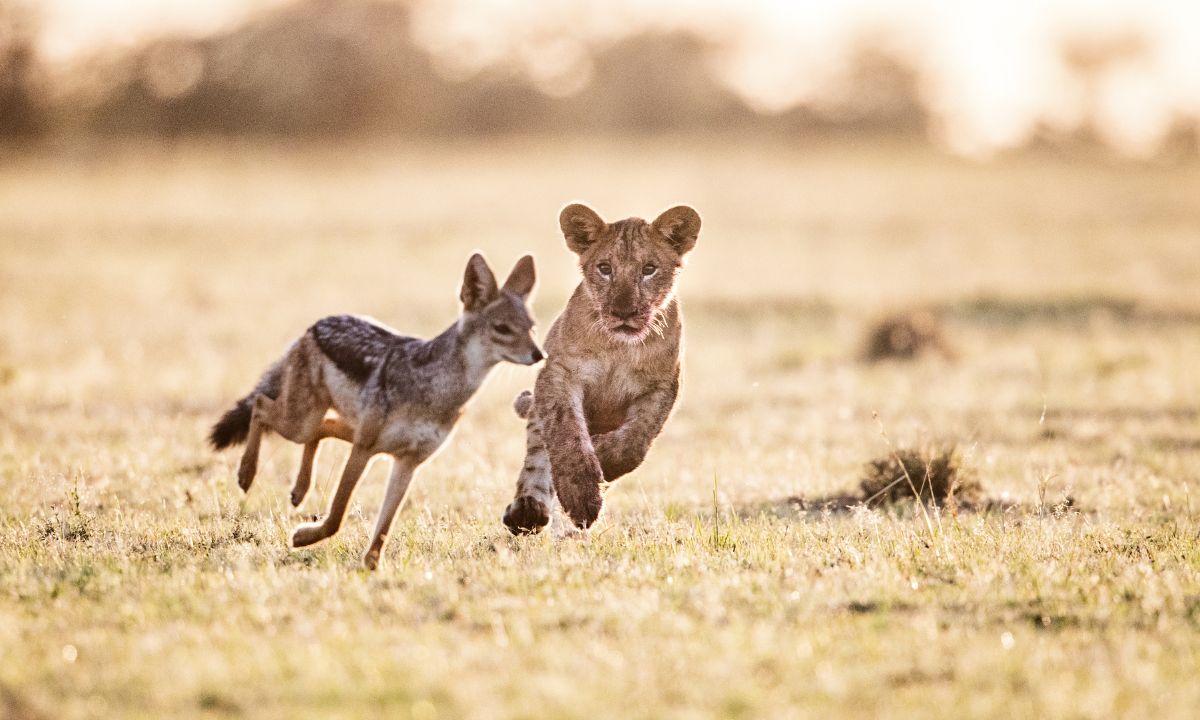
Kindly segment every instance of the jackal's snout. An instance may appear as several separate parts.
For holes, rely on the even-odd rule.
[[[504,359],[512,363],[529,366],[537,364],[546,357],[535,339],[532,325],[531,323],[525,331],[512,337],[496,337],[493,333],[493,340],[501,348]],[[532,318],[528,319],[532,324]]]
[[[545,356],[542,350],[535,344],[534,344],[531,351],[530,351],[525,359],[518,363],[529,366],[534,365],[543,360]]]

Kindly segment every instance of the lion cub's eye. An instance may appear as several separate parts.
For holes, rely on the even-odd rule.
[[[512,331],[509,325],[502,323],[493,324],[492,329],[497,333],[503,335],[509,335]]]
[[[610,277],[613,271],[612,267],[609,263],[604,262],[597,264],[597,270],[602,276],[606,277]]]
[[[645,277],[649,277],[655,274],[657,270],[656,266],[652,264],[646,264],[642,269],[642,275]]]

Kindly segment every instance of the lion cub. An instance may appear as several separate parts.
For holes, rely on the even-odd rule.
[[[532,334],[534,321],[527,302],[536,281],[532,257],[521,258],[501,289],[482,255],[474,254],[468,262],[461,291],[463,312],[456,322],[432,341],[401,336],[370,320],[348,316],[328,317],[311,326],[265,374],[251,393],[237,402],[212,429],[211,442],[216,450],[247,441],[239,472],[239,485],[248,492],[255,476],[262,433],[271,430],[306,447],[291,497],[292,505],[300,505],[308,490],[315,456],[320,440],[331,437],[352,443],[352,449],[324,521],[298,526],[292,538],[293,547],[307,546],[334,535],[340,527],[352,492],[373,455],[388,454],[394,459],[390,480],[364,564],[369,570],[377,567],[390,526],[417,467],[437,451],[449,436],[465,405],[481,385],[492,367],[502,361],[532,366],[544,357]]]
[[[702,221],[694,209],[684,206],[672,207],[650,223],[636,217],[608,224],[586,206],[574,204],[561,211],[559,222],[568,247],[578,255],[583,279],[546,337],[547,361],[537,377],[532,399],[525,393],[517,398],[516,411],[527,418],[527,455],[517,483],[516,496],[504,514],[504,523],[514,534],[537,532],[549,522],[555,494],[569,517],[580,529],[593,525],[602,508],[601,483],[612,481],[638,467],[669,416],[679,389],[682,322],[674,285],[684,257],[696,244]]]

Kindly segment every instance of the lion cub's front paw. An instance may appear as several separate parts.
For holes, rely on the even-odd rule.
[[[589,482],[563,484],[558,487],[558,495],[561,506],[577,527],[581,529],[586,529],[593,525],[598,518],[603,506],[603,498],[598,484]]]
[[[308,546],[327,538],[328,534],[322,523],[312,523],[299,526],[294,532],[292,536],[292,547],[297,548]]]
[[[541,531],[550,521],[550,510],[542,501],[530,496],[524,496],[514,499],[507,508],[503,517],[503,522],[513,535],[535,534]]]

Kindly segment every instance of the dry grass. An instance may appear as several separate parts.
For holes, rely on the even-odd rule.
[[[1200,699],[1200,557],[1194,493],[1200,459],[1199,297],[1200,167],[1111,166],[1031,157],[980,167],[888,147],[783,147],[738,143],[495,143],[486,147],[80,148],[6,157],[0,180],[0,714],[33,717],[766,717],[1191,717]],[[526,368],[497,371],[475,400],[450,445],[418,474],[410,503],[398,518],[381,573],[360,573],[357,560],[381,496],[381,467],[368,472],[339,536],[307,551],[286,548],[289,529],[325,504],[344,448],[323,450],[311,499],[294,512],[285,497],[300,449],[277,441],[265,446],[255,491],[243,497],[234,481],[236,454],[214,455],[203,446],[206,427],[293,335],[323,313],[364,311],[411,332],[432,334],[451,320],[461,263],[477,247],[500,267],[533,250],[543,282],[535,305],[545,329],[572,286],[574,268],[554,229],[558,207],[579,198],[607,213],[652,213],[680,200],[696,204],[706,224],[682,289],[688,322],[683,401],[643,467],[611,488],[607,512],[589,542],[510,537],[500,522],[525,444],[511,401],[534,377]],[[988,493],[1011,509],[925,516],[903,504],[838,512],[788,501],[856,492],[864,458],[886,455],[875,412],[899,449],[959,438]],[[863,364],[854,357],[864,316],[875,307],[941,307],[961,360]],[[1082,512],[1042,512],[1069,492]],[[1125,304],[1178,311],[1120,313]]]

